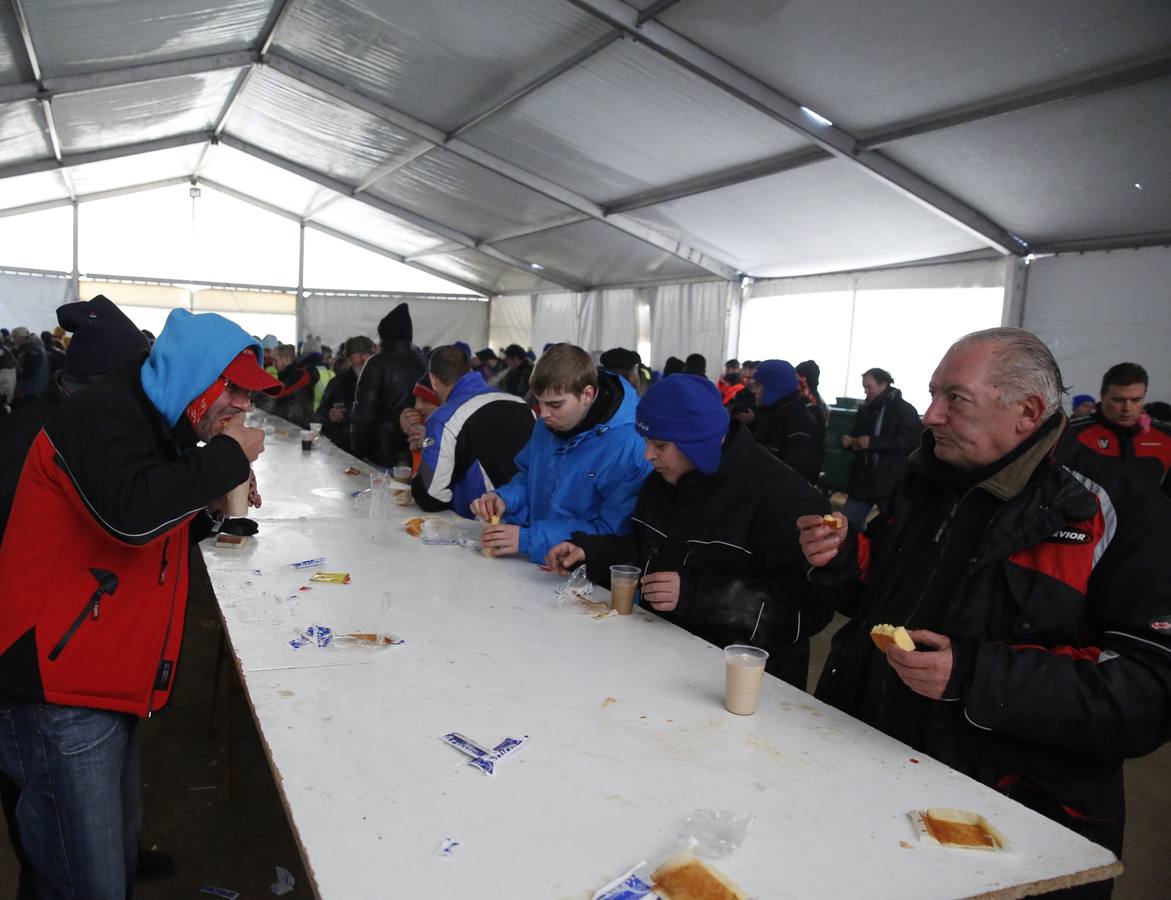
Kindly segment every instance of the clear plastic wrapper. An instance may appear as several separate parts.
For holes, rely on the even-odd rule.
[[[595,618],[603,618],[618,614],[611,609],[608,602],[592,599],[594,584],[588,579],[586,564],[577,567],[571,574],[562,587],[557,590],[558,602],[558,610],[566,614],[589,615]]]
[[[428,517],[423,520],[421,528],[421,539],[424,544],[437,545],[456,545],[469,547],[478,551],[480,547],[480,527],[476,522],[458,521],[442,518],[434,518]]]
[[[752,814],[739,814],[725,810],[718,811],[698,809],[685,819],[679,833],[679,842],[682,849],[688,850],[697,856],[709,859],[722,859],[736,851],[745,841]]]

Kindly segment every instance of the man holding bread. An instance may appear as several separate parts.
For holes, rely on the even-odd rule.
[[[252,390],[280,391],[280,384],[260,368],[261,345],[226,318],[175,309],[149,355],[134,356],[121,370],[66,400],[50,414],[34,440],[22,469],[0,553],[0,766],[21,790],[16,818],[39,898],[123,898],[135,874],[142,785],[138,771],[138,720],[164,707],[173,685],[183,630],[193,543],[222,523],[224,495],[249,478],[250,464],[263,451],[264,431],[243,425]]]
[[[950,348],[932,376],[925,434],[887,508],[862,534],[807,515],[796,520],[812,583],[832,592],[838,609],[853,618],[834,638],[817,696],[1120,854],[1124,822],[1123,759],[1150,753],[1167,739],[1171,718],[1171,507],[1134,474],[1108,463],[1077,442],[1061,409],[1062,379],[1057,363],[1042,341],[1020,328],[995,328],[965,336]],[[1076,896],[1110,896],[1107,882]]]

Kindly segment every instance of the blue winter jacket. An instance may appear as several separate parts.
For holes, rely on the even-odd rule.
[[[639,493],[652,468],[644,458],[645,442],[635,429],[635,410],[639,395],[624,379],[611,377],[610,385],[620,385],[624,393],[622,402],[611,418],[567,440],[550,431],[540,419],[535,425],[532,436],[515,460],[518,470],[515,476],[496,492],[507,504],[503,522],[520,525],[519,550],[536,562],[543,562],[549,549],[578,531],[593,534],[627,534],[630,530],[629,518]]]

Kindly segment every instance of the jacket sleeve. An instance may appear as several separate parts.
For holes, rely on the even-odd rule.
[[[621,564],[640,565],[643,561],[639,559],[637,541],[633,535],[593,535],[575,531],[569,539],[585,551],[586,557],[587,574],[591,582],[608,589],[610,585],[610,566]]]
[[[350,418],[350,434],[351,454],[362,459],[367,458],[374,445],[381,399],[382,380],[372,359],[367,362],[359,378],[355,392],[355,398]]]
[[[898,414],[892,428],[884,430],[882,434],[871,436],[868,449],[882,453],[908,455],[919,446],[923,430],[923,426],[914,408],[903,401],[890,405],[898,409]]]
[[[90,515],[115,539],[134,546],[144,544],[181,523],[249,477],[249,461],[237,441],[223,434],[176,460],[165,460],[132,428],[118,429],[107,427],[91,429],[72,427],[55,444],[65,475],[70,479]],[[70,438],[74,433],[90,436],[83,451]],[[58,432],[50,425],[45,427],[49,440]]]
[[[430,441],[423,449],[418,470],[412,482],[412,494],[417,503],[424,511],[434,512],[450,508],[452,499],[451,478],[455,468],[455,456],[457,437],[433,414],[426,424],[426,436]]]
[[[1118,531],[1090,577],[1085,600],[1092,634],[1081,646],[1047,647],[976,641],[954,648],[953,676],[946,695],[962,699],[967,720],[980,729],[1032,744],[1109,760],[1140,756],[1155,750],[1171,736],[1171,630],[1161,626],[1171,611],[1171,558],[1166,551],[1167,534],[1171,534],[1171,507],[1151,491],[1126,520],[1120,510]]]

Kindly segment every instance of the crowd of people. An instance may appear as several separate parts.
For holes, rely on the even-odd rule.
[[[178,657],[189,572],[203,565],[197,541],[227,526],[224,494],[247,479],[265,438],[239,415],[255,404],[302,426],[319,421],[323,436],[376,467],[410,466],[417,505],[481,520],[485,553],[523,556],[563,576],[584,564],[591,580],[608,588],[611,564],[638,566],[642,606],[718,646],[745,642],[769,651],[767,671],[804,690],[809,678],[809,638],[843,613],[816,696],[1122,854],[1122,761],[1154,750],[1171,734],[1171,564],[1161,551],[1171,537],[1169,410],[1146,404],[1147,372],[1129,361],[1104,373],[1099,398],[1075,397],[1070,418],[1058,363],[1042,341],[1020,328],[995,328],[965,336],[946,352],[931,378],[929,406],[921,417],[882,367],[861,373],[863,400],[839,446],[851,454],[848,497],[829,497],[820,486],[831,410],[820,395],[817,362],[727,360],[714,380],[702,355],[667,359],[660,374],[621,346],[596,356],[570,343],[473,351],[465,342],[417,349],[406,303],[386,313],[377,337],[353,336],[334,353],[311,334],[297,347],[251,337],[221,316],[173,311],[157,341],[137,330],[109,299],[61,306],[59,336],[14,329],[2,356],[13,377],[0,448],[0,770],[9,828],[24,864],[21,896],[124,896],[138,864],[137,721],[166,702]],[[876,624],[904,625],[917,649],[877,649],[869,633]],[[1109,896],[1109,883],[1079,890],[1076,896]],[[60,560],[47,571],[28,559]]]

